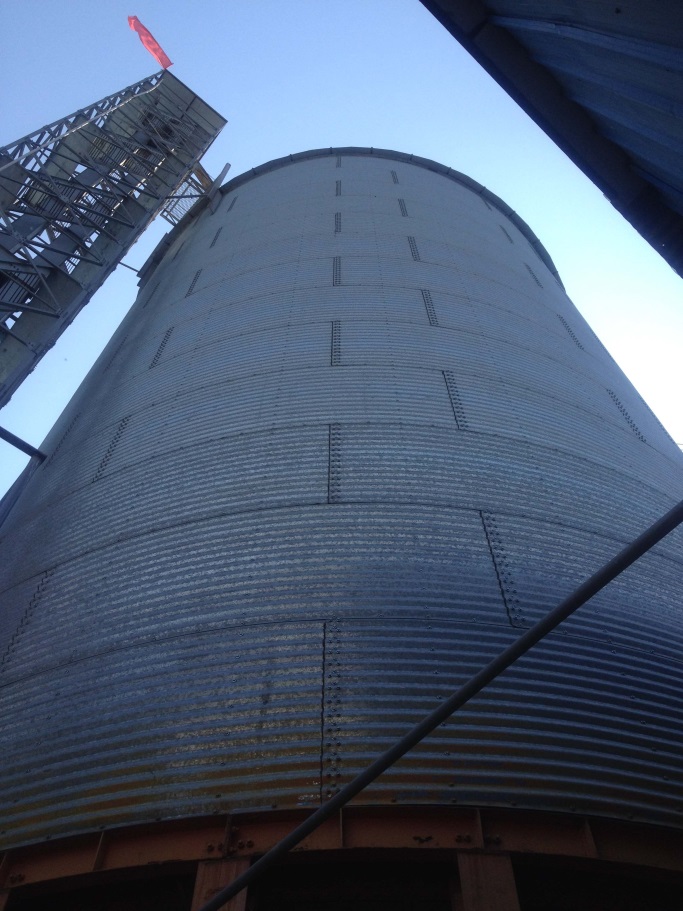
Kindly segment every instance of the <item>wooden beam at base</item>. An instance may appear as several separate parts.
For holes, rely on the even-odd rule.
[[[485,854],[460,852],[458,857],[462,902],[462,911],[520,911],[515,881],[510,856],[506,854]]]
[[[644,825],[616,820],[590,819],[576,815],[519,810],[454,807],[349,806],[336,819],[330,820],[300,844],[296,853],[375,850],[431,852],[457,852],[463,854],[560,857],[590,860],[606,864],[619,864],[683,874],[683,830]],[[208,863],[221,859],[247,862],[264,853],[305,818],[309,810],[288,810],[159,822],[92,833],[15,848],[0,853],[0,891],[69,877],[145,868],[150,865]]]
[[[198,911],[223,888],[228,885],[249,867],[249,861],[245,859],[230,860],[220,859],[213,861],[203,861],[198,864],[196,881],[192,902],[191,911]],[[246,907],[247,891],[246,889],[225,905],[225,911],[245,911]]]

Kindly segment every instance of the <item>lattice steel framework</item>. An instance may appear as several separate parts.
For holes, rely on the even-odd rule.
[[[190,187],[192,194],[200,194],[208,181],[198,162],[227,121],[175,77],[164,70],[49,125],[0,150],[0,403],[2,406],[108,276],[156,214],[168,206],[169,197],[188,199],[182,187]]]

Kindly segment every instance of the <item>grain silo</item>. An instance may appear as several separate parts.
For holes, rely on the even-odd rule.
[[[143,268],[138,300],[42,447],[48,458],[22,483],[1,530],[2,604],[2,874],[10,911],[42,906],[48,894],[55,907],[199,908],[208,895],[282,835],[682,496],[681,453],[572,305],[542,244],[505,203],[467,177],[434,162],[392,151],[342,148],[311,151],[268,163],[226,184],[219,197],[188,212]],[[381,778],[252,891],[250,908],[458,908],[607,908],[669,907],[672,883],[680,890],[683,812],[680,584],[683,555],[681,531],[671,535]]]

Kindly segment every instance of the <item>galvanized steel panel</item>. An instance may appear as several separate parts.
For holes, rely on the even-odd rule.
[[[5,744],[0,775],[2,843],[30,841],[92,827],[96,818],[109,825],[146,821],[160,816],[207,815],[235,808],[269,809],[281,799],[285,805],[304,805],[318,798],[322,623],[238,625],[226,623],[183,635],[166,626],[164,632],[122,649],[107,649],[103,641],[87,655],[55,661],[0,686],[0,734]],[[272,775],[282,782],[278,799],[270,791]],[[69,698],[59,699],[65,688]]]
[[[176,235],[125,321],[42,447],[48,453],[0,531],[0,706],[2,846],[131,822],[244,809],[314,805],[357,770],[659,514],[683,493],[682,456],[565,296],[548,256],[513,211],[468,179],[433,164],[392,153],[344,149],[294,156],[231,182],[216,213],[207,210]],[[359,802],[452,803],[531,807],[680,824],[680,777],[674,771],[681,746],[680,582],[683,566],[683,533],[675,534],[382,779]]]
[[[678,662],[666,668],[637,649],[613,647],[556,632],[380,778],[355,801],[359,803],[424,803],[518,807],[612,816],[680,826],[683,805],[679,759],[683,741],[683,719],[680,696],[683,672]],[[330,795],[370,761],[378,749],[387,747],[510,642],[510,629],[439,622],[405,622],[388,627],[371,621],[330,622],[326,626],[326,683],[324,794]],[[372,730],[373,742],[363,734]]]

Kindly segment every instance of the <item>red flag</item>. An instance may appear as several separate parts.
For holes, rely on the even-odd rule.
[[[173,65],[172,62],[149,31],[139,20],[136,16],[128,16],[128,21],[130,28],[137,32],[143,45],[155,58],[160,65],[165,69]]]

